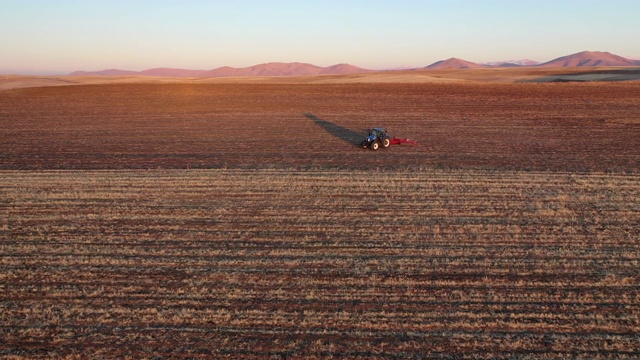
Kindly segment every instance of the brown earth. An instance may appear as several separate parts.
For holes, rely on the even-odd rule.
[[[69,86],[15,88],[0,91],[0,355],[10,359],[57,358],[472,358],[640,358],[640,321],[638,224],[640,220],[640,83],[512,83],[514,79],[555,75],[554,70],[524,72],[471,70],[454,72],[405,72],[373,75],[250,79],[202,83],[194,79],[84,78]],[[393,135],[419,140],[418,146],[396,146],[375,152],[357,147],[369,126],[386,126]],[[18,79],[18,84],[34,86],[33,80]]]
[[[636,174],[585,174],[518,171],[428,169],[391,171],[337,170],[208,169],[196,170],[1,171],[0,181],[3,209],[0,218],[0,357],[12,359],[89,358],[204,358],[253,359],[276,358],[361,359],[436,358],[637,359],[640,355],[640,317],[638,224],[640,220],[640,183]]]
[[[111,84],[15,89],[0,92],[0,168],[5,169],[72,169],[318,167],[347,168],[389,168],[422,167],[520,169],[564,171],[639,171],[640,164],[640,83],[530,84],[477,83],[468,81],[455,83],[271,84],[178,84]],[[396,146],[376,152],[361,149],[358,144],[365,135],[366,127],[383,126],[394,136],[418,140],[419,146]]]

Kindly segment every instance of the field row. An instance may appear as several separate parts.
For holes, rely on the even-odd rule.
[[[470,356],[488,358],[530,355],[542,358],[597,357],[637,358],[640,354],[640,275],[639,266],[640,180],[633,174],[510,172],[431,169],[422,171],[379,171],[374,178],[368,171],[234,170],[82,171],[2,172],[0,187],[3,215],[0,219],[0,311],[0,356],[35,357],[70,356],[85,354],[137,357],[171,356],[200,357],[209,356],[250,358],[300,356],[380,358]],[[117,344],[116,352],[102,353]]]

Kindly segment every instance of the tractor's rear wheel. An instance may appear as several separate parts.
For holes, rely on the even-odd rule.
[[[390,146],[390,139],[388,138],[384,138],[386,139],[383,139],[382,143],[382,147],[386,149],[387,148]]]
[[[370,149],[376,151],[374,150],[378,150],[380,146],[380,143],[376,140],[377,141],[373,141],[370,146]]]

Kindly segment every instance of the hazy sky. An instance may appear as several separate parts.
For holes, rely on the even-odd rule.
[[[345,63],[371,69],[425,66],[439,60],[454,57],[476,62],[528,59],[546,61],[583,50],[606,51],[626,57],[640,57],[640,0],[466,0],[229,0],[0,0],[0,73],[66,73],[76,70],[101,70],[109,68],[141,70],[157,67],[168,67],[207,70],[222,66],[244,67],[266,62],[306,62],[321,66]]]

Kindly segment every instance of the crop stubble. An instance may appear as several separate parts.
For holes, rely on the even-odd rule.
[[[637,358],[640,353],[639,257],[640,183],[638,176],[638,85],[582,84],[349,85],[144,85],[136,84],[0,91],[1,152],[0,283],[0,355],[8,357],[214,357],[247,358],[310,356],[380,358],[467,356],[481,358],[532,356],[544,358],[597,357]],[[399,136],[419,139],[419,147],[397,147],[375,153],[354,147],[355,132],[373,124],[387,126]]]
[[[112,356],[207,355],[258,357],[274,355],[345,356],[480,355],[487,358],[531,354],[542,357],[637,356],[640,309],[638,263],[639,186],[635,175],[463,171],[459,170],[382,172],[373,180],[363,171],[229,170],[5,172],[2,183],[6,216],[2,222],[2,339],[0,351],[6,355],[59,356],[88,353]]]

